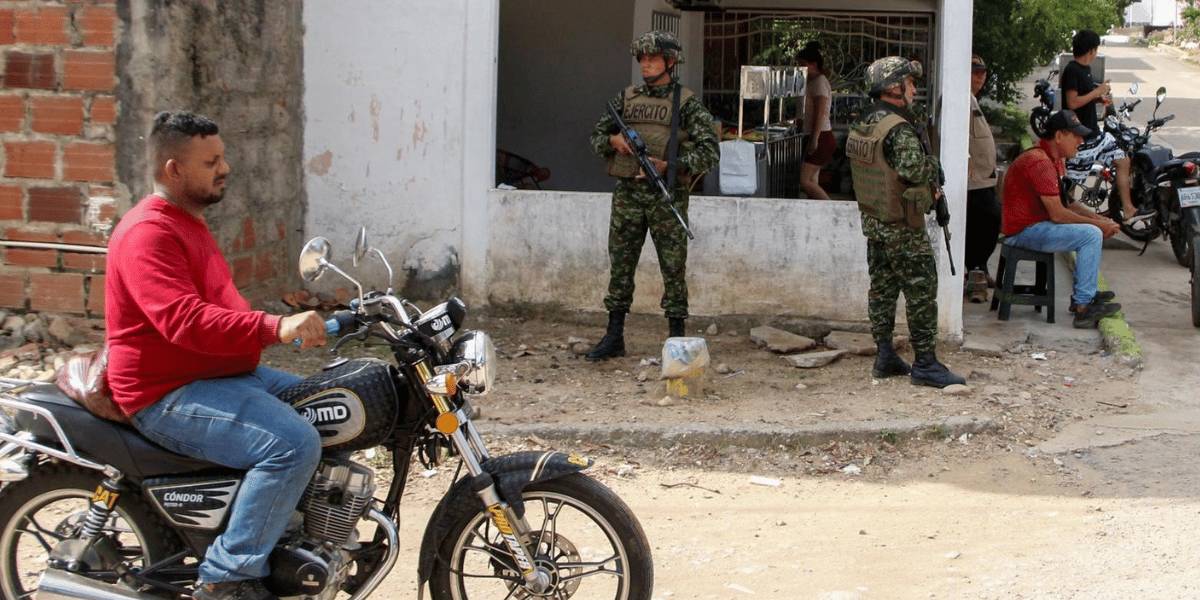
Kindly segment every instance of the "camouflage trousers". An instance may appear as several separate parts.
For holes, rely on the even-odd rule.
[[[871,285],[868,298],[868,309],[872,335],[876,341],[892,339],[895,326],[898,295],[904,292],[906,314],[912,345],[917,354],[935,352],[936,346],[938,309],[937,304],[937,271],[931,244],[924,228],[890,228],[880,239],[867,239],[867,259]]]
[[[617,182],[612,201],[608,247],[610,262],[610,280],[607,295],[603,301],[608,312],[629,312],[635,286],[634,276],[643,245],[648,231],[654,244],[664,284],[664,292],[660,305],[664,310],[666,317],[688,317],[688,293],[686,282],[687,239],[684,230],[658,190],[645,180],[622,179]],[[686,188],[676,188],[674,195],[676,205],[686,221],[689,196]]]

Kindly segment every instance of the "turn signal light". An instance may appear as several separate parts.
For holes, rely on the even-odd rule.
[[[1197,170],[1197,165],[1193,162],[1189,161],[1184,163],[1184,168],[1185,172],[1189,177],[1195,174]]]
[[[428,380],[425,385],[426,389],[432,394],[446,396],[454,396],[457,392],[457,382],[453,373],[442,373]]]

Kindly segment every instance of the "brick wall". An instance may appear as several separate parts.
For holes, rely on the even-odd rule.
[[[3,70],[0,88],[0,239],[7,243],[0,247],[0,307],[99,315],[103,312],[104,255],[46,247],[19,247],[13,241],[102,247],[115,220],[117,191],[114,160],[115,127],[119,106],[114,93],[117,85],[116,52],[119,25],[116,2],[95,0],[0,1],[0,66]]]

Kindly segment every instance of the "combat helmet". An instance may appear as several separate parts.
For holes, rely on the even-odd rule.
[[[682,46],[675,35],[669,31],[659,30],[653,30],[634,39],[631,44],[630,51],[632,56],[636,58],[642,55],[659,55],[669,58],[673,58],[678,65],[684,63]]]
[[[889,56],[874,61],[867,69],[867,82],[869,86],[869,95],[876,98],[881,97],[884,91],[903,83],[907,77],[919,77],[922,73],[922,68],[920,62],[907,60],[898,56]]]

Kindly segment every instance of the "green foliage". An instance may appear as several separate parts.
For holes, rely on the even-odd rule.
[[[974,51],[984,59],[991,69],[990,82],[984,92],[1002,103],[1010,103],[1029,91],[1017,89],[1017,83],[1039,65],[1051,62],[1059,53],[1069,52],[1074,31],[1081,29],[1091,29],[1102,33],[1121,22],[1122,16],[1117,6],[1117,0],[987,0],[974,2]]]
[[[1184,25],[1180,31],[1180,38],[1186,40],[1200,40],[1200,7],[1192,6],[1188,6],[1182,10],[1181,16],[1184,20]]]
[[[1012,105],[1000,106],[995,106],[988,104],[981,104],[980,108],[989,125],[996,126],[1001,129],[1001,135],[1013,140],[1019,140],[1023,135],[1027,135],[1029,126],[1029,114]]]

